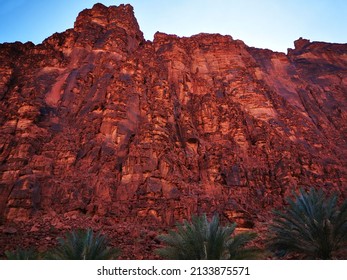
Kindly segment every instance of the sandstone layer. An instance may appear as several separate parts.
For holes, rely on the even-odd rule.
[[[93,8],[82,11],[78,16],[73,29],[54,34],[38,45],[30,43],[6,43],[0,45],[0,206],[1,222],[29,221],[38,217],[55,217],[59,215],[73,215],[135,223],[154,222],[161,225],[170,225],[195,213],[220,213],[225,219],[238,222],[241,227],[253,227],[255,222],[264,220],[271,209],[281,207],[289,194],[300,187],[312,186],[336,192],[346,199],[347,156],[347,45],[317,42],[299,39],[287,54],[249,47],[239,40],[217,34],[200,34],[186,38],[156,32],[153,42],[145,40],[130,5],[106,7],[97,3]]]

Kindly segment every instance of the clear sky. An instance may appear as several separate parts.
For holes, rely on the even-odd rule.
[[[55,32],[61,32],[72,27],[76,17],[81,10],[92,7],[95,3],[100,2],[107,6],[130,3],[134,8],[135,14],[146,39],[152,40],[154,32],[159,31],[180,36],[190,36],[201,32],[212,33],[229,34],[235,39],[242,39],[247,45],[262,48],[266,48],[278,51],[286,52],[287,48],[293,48],[293,41],[300,37],[304,37],[313,41],[322,41],[340,43],[347,43],[347,0],[127,0],[121,1],[115,0],[0,0],[0,42],[31,41],[37,44]]]

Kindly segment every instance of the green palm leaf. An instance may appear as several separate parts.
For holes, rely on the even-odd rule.
[[[4,252],[7,259],[10,260],[37,260],[39,259],[39,255],[37,251],[34,248],[24,249],[19,248],[13,251],[6,251]]]
[[[229,253],[229,259],[236,260],[244,260],[257,259],[261,256],[261,252],[258,248],[254,247],[247,247],[248,243],[254,239],[256,238],[257,234],[253,232],[246,232],[244,233],[240,233],[234,236],[228,247]]]
[[[337,194],[327,197],[322,190],[312,189],[307,193],[301,188],[298,195],[294,195],[294,199],[288,198],[288,207],[283,211],[274,211],[274,218],[270,227],[269,246],[271,250],[289,252],[294,252],[310,259],[331,259],[338,252],[346,248],[347,234],[347,202],[343,203],[340,209],[337,204]]]
[[[108,243],[105,237],[98,232],[95,236],[91,229],[84,230],[80,229],[65,234],[65,238],[58,238],[59,245],[46,255],[48,259],[63,260],[104,260],[117,258],[119,254],[119,250],[115,248],[108,247]]]
[[[157,249],[156,253],[165,258],[170,259],[179,259],[202,260],[206,259],[211,260],[215,259],[246,258],[253,258],[252,252],[255,252],[254,248],[246,248],[247,243],[254,238],[256,234],[250,234],[246,237],[242,238],[237,235],[233,238],[232,235],[236,227],[236,223],[229,226],[221,226],[217,215],[214,216],[211,221],[208,220],[206,214],[199,216],[193,216],[191,222],[185,221],[177,226],[175,231],[171,230],[166,234],[158,236],[158,239],[166,245],[163,248]]]

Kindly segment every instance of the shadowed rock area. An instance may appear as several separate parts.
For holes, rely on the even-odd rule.
[[[196,213],[220,213],[225,219],[247,228],[266,220],[272,209],[281,207],[292,191],[304,186],[324,188],[328,192],[336,191],[346,199],[347,138],[347,44],[312,42],[301,38],[295,42],[295,49],[289,49],[287,54],[249,47],[239,40],[217,34],[200,34],[187,38],[156,32],[153,43],[145,40],[130,5],[106,7],[97,3],[93,8],[82,11],[78,16],[73,29],[54,34],[39,45],[28,43],[6,43],[0,45],[0,195],[0,214],[2,223],[50,223],[58,229],[61,222],[57,217],[88,219],[113,226],[120,222],[140,225],[145,223],[169,226]]]

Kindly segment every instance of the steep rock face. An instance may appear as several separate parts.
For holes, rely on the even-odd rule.
[[[97,3],[92,9],[82,11],[76,21],[74,28],[51,36],[39,45],[17,43],[0,45],[0,132],[0,216],[7,221],[26,221],[38,214],[49,213],[59,214],[71,212],[96,216],[106,216],[125,221],[155,221],[162,224],[169,224],[195,213],[216,211],[246,227],[251,227],[255,221],[263,219],[269,209],[280,206],[291,191],[301,186],[323,187],[328,191],[337,191],[346,198],[347,134],[347,45],[311,42],[303,39],[296,40],[294,49],[286,54],[248,47],[241,41],[216,34],[200,34],[186,39],[157,32],[153,42],[145,41],[129,4],[109,8]]]

